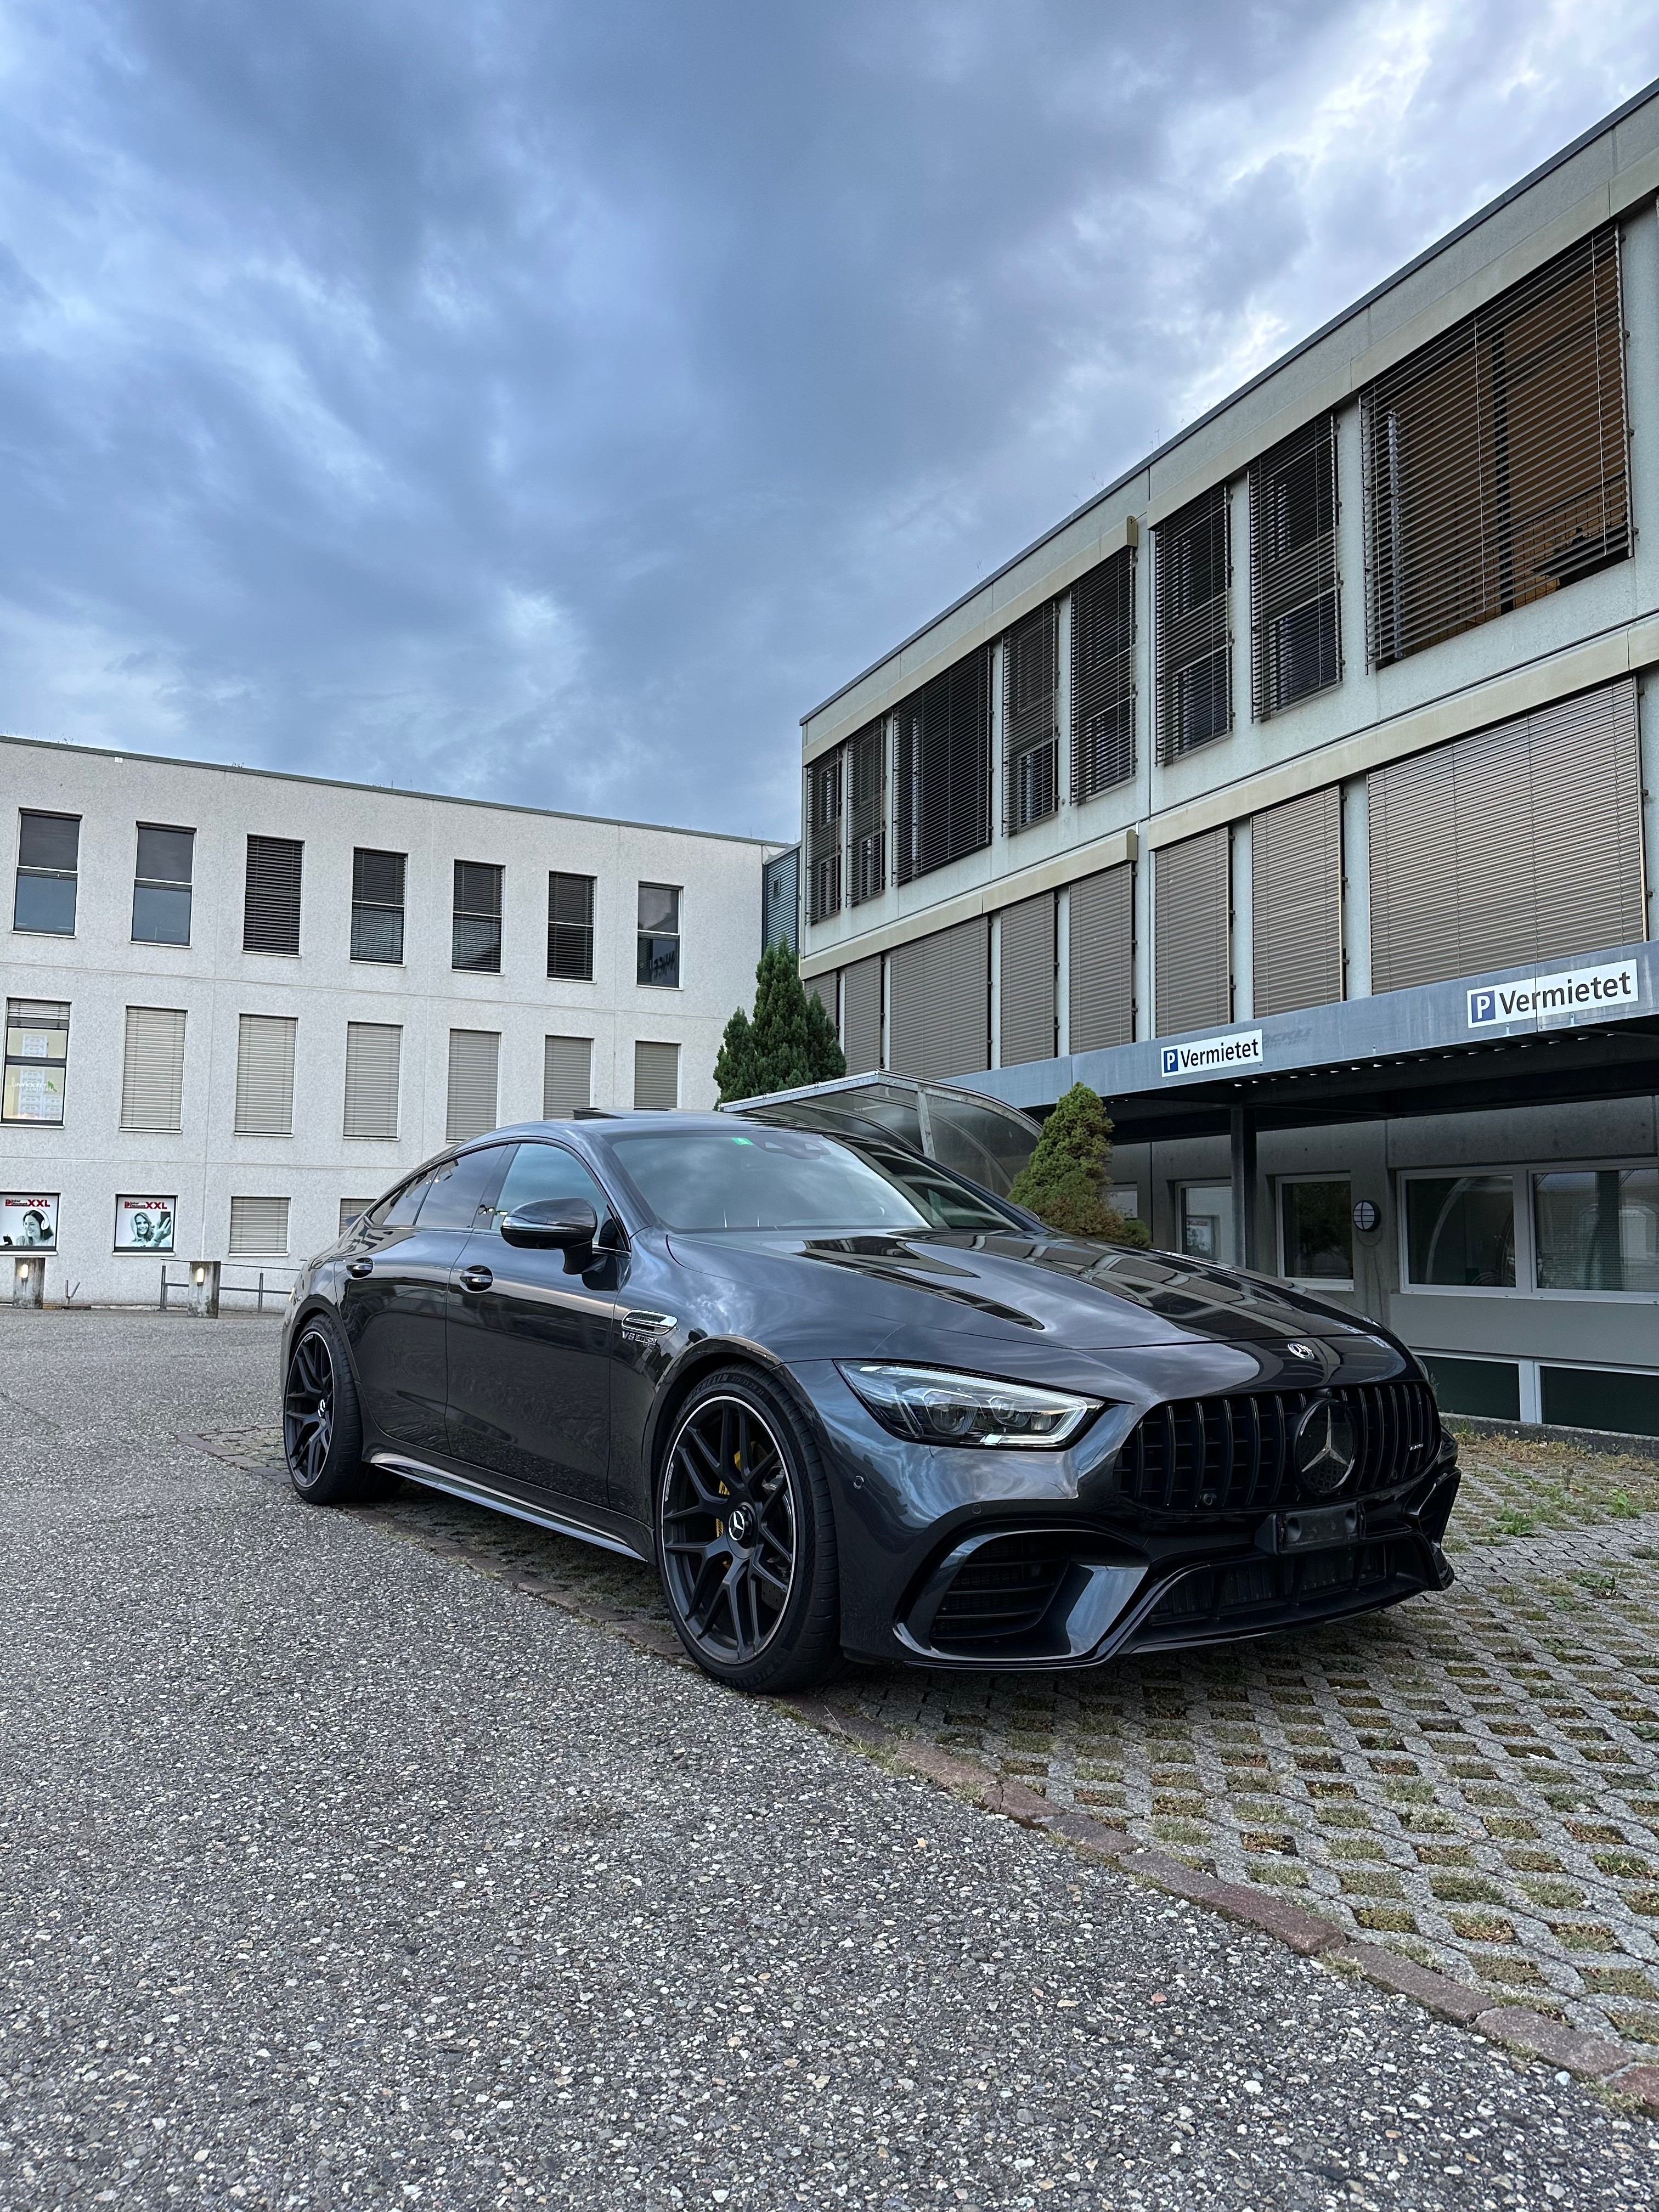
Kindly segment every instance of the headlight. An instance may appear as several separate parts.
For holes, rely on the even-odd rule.
[[[845,1381],[883,1425],[901,1437],[924,1443],[980,1446],[1059,1447],[1074,1436],[1103,1401],[1056,1390],[926,1368],[886,1364],[836,1364]]]

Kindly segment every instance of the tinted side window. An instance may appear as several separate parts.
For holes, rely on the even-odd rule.
[[[443,1164],[434,1172],[432,1187],[421,1210],[420,1226],[422,1231],[440,1229],[471,1230],[476,1221],[479,1226],[489,1226],[488,1201],[494,1196],[511,1148],[504,1146],[488,1146]]]
[[[423,1200],[434,1180],[434,1173],[428,1172],[416,1177],[373,1212],[369,1218],[369,1226],[378,1229],[388,1229],[413,1225]]]
[[[581,1198],[592,1204],[601,1223],[612,1210],[605,1193],[583,1162],[562,1146],[539,1142],[520,1144],[489,1213],[492,1224],[497,1228],[509,1212],[538,1201]]]

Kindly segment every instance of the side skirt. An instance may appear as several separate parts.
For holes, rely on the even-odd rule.
[[[390,1450],[379,1450],[369,1455],[372,1465],[418,1484],[644,1564],[651,1564],[647,1553],[624,1539],[495,1490],[471,1479]]]

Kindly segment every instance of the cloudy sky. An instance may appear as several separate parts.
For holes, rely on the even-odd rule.
[[[795,835],[799,715],[1052,521],[1659,71],[1653,9],[1631,0],[1166,1],[1152,9],[1057,0],[12,0],[0,22],[0,729],[789,837]]]

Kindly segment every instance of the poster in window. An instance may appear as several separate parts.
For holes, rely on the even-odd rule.
[[[116,1200],[114,1251],[163,1254],[173,1252],[177,1198],[171,1196],[121,1195]]]
[[[7,1192],[0,1194],[0,1247],[32,1250],[50,1250],[57,1249],[58,1195]]]

